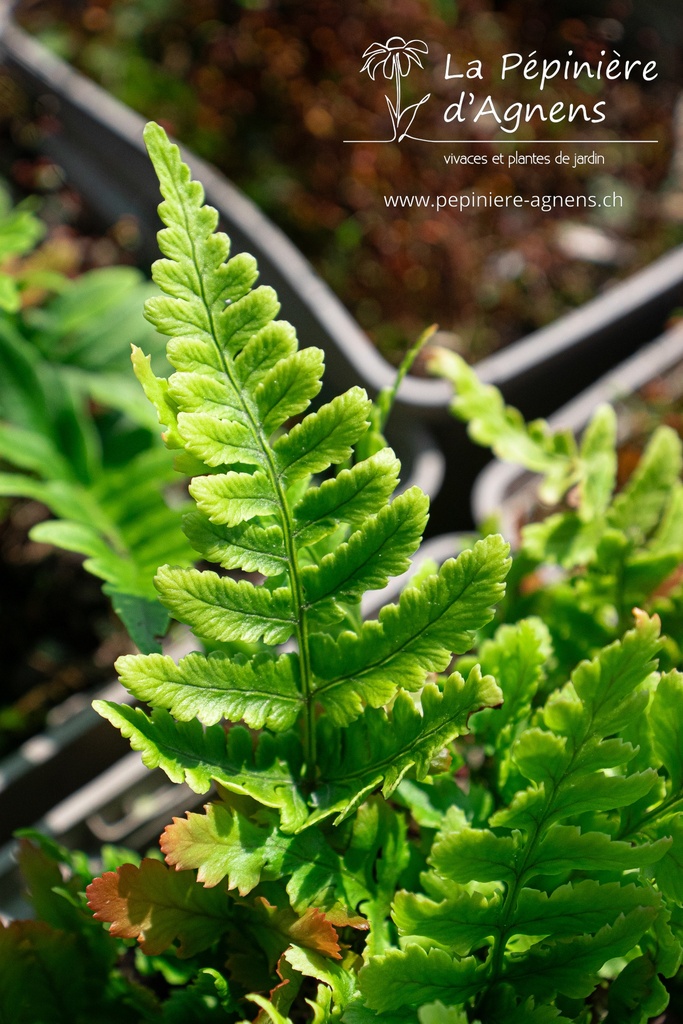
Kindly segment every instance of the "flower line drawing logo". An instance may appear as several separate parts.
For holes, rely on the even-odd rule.
[[[430,98],[431,93],[426,94],[421,100],[402,108],[401,101],[401,80],[408,75],[413,63],[423,69],[420,55],[428,54],[428,46],[423,40],[415,39],[408,42],[400,36],[392,36],[384,43],[374,42],[362,53],[365,60],[360,73],[367,71],[373,82],[380,68],[386,80],[394,80],[396,96],[394,103],[387,94],[386,99],[391,119],[393,133],[392,138],[378,141],[401,141],[407,137],[419,108]]]

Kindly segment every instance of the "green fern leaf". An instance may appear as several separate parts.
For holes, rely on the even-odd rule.
[[[255,389],[281,362],[289,359],[297,350],[297,342],[296,333],[292,325],[285,321],[273,321],[249,339],[242,350],[236,355],[234,363],[236,376],[242,388]]]
[[[277,492],[265,473],[258,471],[252,474],[243,472],[231,472],[218,476],[195,477],[190,486],[190,493],[197,503],[198,508],[213,523],[232,527],[257,516],[268,516],[276,514],[279,510]]]
[[[218,724],[203,731],[199,722],[176,723],[166,711],[156,710],[150,718],[141,710],[97,700],[93,706],[129,739],[133,749],[141,751],[144,764],[150,768],[160,767],[173,782],[185,782],[197,793],[206,793],[215,781],[230,791],[250,796],[267,806],[280,810],[283,830],[291,831],[305,825],[307,813],[306,805],[297,788],[297,780],[272,744],[263,743],[255,756],[248,732],[239,727],[226,734]]]
[[[502,596],[504,579],[508,569],[507,546],[498,535],[478,542],[472,550],[463,552],[456,560],[446,560],[437,573],[424,579],[419,587],[408,587],[402,594],[397,605],[384,606],[377,621],[366,621],[357,633],[345,632],[336,640],[322,634],[311,636],[312,668],[318,680],[315,685],[316,697],[335,721],[344,724],[361,714],[363,699],[376,708],[388,702],[399,686],[412,691],[423,685],[427,671],[444,671],[454,653],[462,653],[472,645],[475,630],[491,620],[494,603]]]
[[[460,892],[456,897],[438,903],[421,894],[398,892],[394,905],[394,919],[401,933],[401,944],[404,948],[412,944],[419,944],[426,947],[439,946],[454,954],[465,955],[475,946],[483,946],[497,929],[501,902],[497,894],[488,899],[479,893]]]
[[[183,529],[187,538],[194,548],[207,560],[220,565],[226,569],[240,569],[246,572],[259,572],[268,577],[279,576],[285,573],[288,565],[281,526],[264,527],[247,523],[229,528],[213,523],[199,512],[186,514],[183,520]]]
[[[369,424],[370,401],[361,388],[356,387],[336,398],[316,412],[309,415],[274,443],[273,452],[278,472],[288,485],[311,474],[319,473],[334,465],[345,462],[350,458],[353,446],[365,432]]]
[[[117,1014],[121,1008],[112,1009],[102,997],[102,991],[107,981],[101,959],[92,954],[86,959],[83,955],[80,935],[50,928],[44,921],[11,921],[0,928],[0,953],[3,965],[3,978],[0,984],[0,1008],[4,1017],[21,1024],[37,1020],[49,1020],[57,1024],[65,1024],[101,1011]]]
[[[608,960],[627,954],[655,919],[656,911],[650,907],[640,907],[618,917],[613,925],[607,924],[593,935],[583,935],[569,939],[562,938],[537,944],[522,957],[510,957],[504,979],[513,985],[520,995],[532,995],[536,998],[545,999],[551,998],[557,993],[573,998],[584,998],[592,992],[598,980],[598,971]]]
[[[312,400],[319,393],[324,365],[324,352],[315,348],[307,348],[281,360],[261,379],[255,392],[256,402],[264,433],[269,436],[289,419],[298,415],[306,410]]]
[[[654,434],[627,485],[615,499],[609,514],[609,521],[611,525],[631,536],[646,537],[658,523],[672,491],[679,482],[683,462],[681,441],[673,429],[668,427],[661,427]]]
[[[533,877],[534,871],[548,875],[563,874],[571,870],[592,871],[609,870],[611,867],[626,870],[655,863],[663,857],[671,842],[665,839],[639,846],[613,840],[604,832],[581,832],[578,827],[557,824],[550,828],[539,844],[533,856],[529,858],[524,878]]]
[[[221,419],[208,413],[190,413],[180,412],[178,416],[178,428],[183,439],[185,448],[200,461],[210,467],[217,467],[238,463],[261,468],[265,463],[265,456],[261,446],[255,438],[248,426],[235,419],[231,420]]]
[[[337,964],[328,957],[324,957],[318,953],[293,943],[284,953],[284,957],[295,969],[305,976],[314,978],[331,988],[337,1006],[342,1010],[355,992],[355,975],[342,964]]]
[[[353,533],[348,542],[322,558],[320,565],[304,567],[302,574],[306,602],[310,607],[334,599],[346,602],[353,602],[359,599],[365,591],[384,588],[391,577],[399,575],[410,567],[409,557],[419,545],[428,515],[428,500],[418,488],[411,488]]]
[[[661,897],[655,891],[641,886],[629,885],[623,886],[616,882],[602,884],[590,878],[576,883],[568,883],[559,887],[550,894],[534,889],[524,888],[520,891],[518,903],[513,916],[514,928],[522,935],[575,935],[577,930],[589,933],[597,933],[606,920],[616,920],[621,912],[625,914],[640,907],[657,908],[661,905]]]
[[[473,956],[463,959],[453,957],[443,950],[436,948],[426,951],[417,945],[409,945],[403,953],[392,951],[371,960],[363,967],[359,975],[359,983],[366,1005],[378,1012],[392,1011],[408,1006],[419,1006],[438,1000],[448,1004],[461,1004],[477,992],[481,985],[484,968]]]
[[[494,881],[513,882],[516,876],[516,866],[521,846],[519,834],[500,836],[487,829],[466,829],[451,831],[448,822],[432,847],[430,860],[439,875],[459,883],[475,880],[482,882]]]
[[[243,655],[230,655],[214,652],[207,656],[197,653],[188,654],[177,664],[168,656],[152,655],[148,657],[131,655],[119,658],[116,664],[123,685],[136,697],[154,707],[165,708],[179,721],[188,722],[196,718],[205,725],[214,725],[223,718],[236,722],[242,719],[252,728],[259,729],[265,726],[276,731],[284,731],[293,725],[301,710],[302,699],[299,687],[298,659],[290,653],[275,658],[264,655],[249,660]]]
[[[340,520],[353,527],[359,528],[366,522],[368,517],[376,514],[383,509],[397,486],[400,464],[391,450],[386,448],[348,469],[344,469],[335,477],[324,481],[320,486],[309,488],[293,508],[296,535],[301,544],[311,544],[337,529]]]
[[[263,637],[266,642],[272,644],[283,643],[291,637],[297,627],[289,588],[281,588],[273,592],[245,581],[239,582],[210,572],[191,569],[182,570],[163,565],[157,574],[156,583],[163,604],[173,616],[189,625],[198,636],[217,641],[245,640],[254,641]]]
[[[364,795],[384,780],[383,792],[386,796],[394,790],[408,770],[414,767],[418,778],[424,778],[435,755],[455,737],[466,730],[469,716],[483,706],[497,703],[500,699],[500,692],[491,676],[482,678],[476,667],[470,673],[466,681],[456,672],[447,679],[442,690],[431,684],[425,687],[421,694],[422,714],[407,693],[399,692],[393,704],[391,718],[385,711],[370,708],[342,734],[331,730],[325,732],[321,746],[321,779],[316,795],[319,807],[310,820],[309,825],[333,813],[337,813],[336,824],[349,815]]]

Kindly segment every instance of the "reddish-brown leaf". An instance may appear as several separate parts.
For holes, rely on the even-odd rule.
[[[227,930],[232,920],[232,906],[223,889],[206,889],[197,882],[194,872],[173,870],[157,860],[144,859],[139,867],[127,864],[94,880],[87,888],[88,904],[97,919],[111,923],[111,934],[126,938],[137,938],[143,950],[150,955],[159,954],[176,942],[179,957],[188,957],[209,946]]]
[[[289,935],[296,944],[301,945],[335,959],[341,959],[341,954],[337,932],[324,913],[315,908],[309,908],[301,917],[290,926]]]

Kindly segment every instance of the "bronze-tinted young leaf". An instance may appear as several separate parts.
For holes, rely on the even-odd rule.
[[[179,957],[189,957],[213,944],[232,925],[233,907],[225,892],[219,889],[207,889],[199,884],[194,873],[189,871],[175,871],[158,861],[147,858],[138,866],[127,864],[94,880],[87,888],[88,905],[97,919],[111,923],[111,934],[125,938],[136,938],[145,952],[150,955],[160,954],[176,943]]]
[[[338,933],[332,923],[323,912],[315,908],[308,908],[300,917],[289,906],[281,907],[272,904],[264,897],[256,897],[251,913],[252,921],[250,926],[253,934],[260,938],[264,949],[270,954],[277,946],[277,958],[291,942],[301,945],[336,960],[341,959]]]

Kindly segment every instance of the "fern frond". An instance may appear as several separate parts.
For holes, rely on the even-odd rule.
[[[170,558],[187,563],[193,560],[193,550],[180,529],[182,510],[171,508],[165,501],[164,492],[175,476],[167,452],[154,446],[133,457],[124,468],[107,465],[100,452],[96,452],[86,479],[78,479],[72,466],[46,437],[24,430],[0,425],[0,453],[37,475],[29,476],[21,472],[0,474],[0,493],[9,496],[33,498],[42,502],[59,518],[40,522],[30,530],[32,539],[85,555],[84,568],[104,581],[115,608],[140,649],[146,651],[158,649],[157,637],[166,631],[168,618],[158,604],[153,581],[159,562]],[[150,615],[149,628],[143,622],[144,615]]]
[[[636,843],[631,837],[618,838],[605,816],[630,805],[649,806],[658,775],[651,767],[640,772],[635,749],[624,732],[641,719],[650,702],[655,656],[660,646],[658,622],[640,614],[634,630],[576,669],[569,684],[551,695],[536,718],[538,724],[522,730],[512,744],[509,755],[519,778],[529,779],[532,785],[518,791],[509,805],[488,817],[489,828],[470,828],[454,807],[436,838],[430,857],[436,890],[446,894],[442,901],[407,893],[397,896],[394,914],[405,949],[392,955],[392,981],[424,955],[466,958],[484,945],[489,951],[477,968],[478,1005],[491,1013],[504,986],[510,983],[518,996],[551,1001],[557,994],[579,999],[592,992],[604,962],[633,948],[662,912],[662,895],[652,887],[643,869],[657,868],[672,846],[671,836],[642,833]],[[374,1005],[374,986],[392,984],[380,959],[360,975],[367,1005]],[[426,975],[418,995],[422,1003],[445,997],[440,983],[430,983]],[[628,871],[629,885],[612,881],[614,871]],[[376,1008],[399,1008],[398,997],[386,995],[390,1002]],[[463,995],[449,997],[461,1006]],[[553,875],[561,884],[553,889]]]
[[[435,347],[428,362],[429,370],[453,383],[455,391],[451,404],[453,414],[468,423],[468,432],[473,441],[492,450],[500,459],[521,465],[533,472],[544,475],[543,492],[550,503],[558,501],[577,480],[577,447],[571,432],[563,431],[553,434],[545,420],[536,420],[527,425],[518,409],[506,405],[502,394],[496,387],[483,383],[460,355],[444,349]]]
[[[683,464],[682,441],[672,428],[664,426],[655,431],[636,469],[624,488],[615,498],[608,516],[609,524],[638,539],[647,537],[659,522],[669,501],[672,489],[679,484]]]
[[[373,447],[379,438],[371,403],[361,388],[353,388],[311,412],[308,406],[320,391],[323,356],[317,348],[299,349],[291,325],[275,320],[279,306],[272,288],[254,286],[256,271],[252,257],[229,257],[229,239],[217,230],[217,213],[203,203],[203,193],[160,128],[150,124],[145,137],[162,190],[160,247],[165,256],[154,265],[152,276],[165,294],[147,302],[146,315],[161,333],[169,335],[168,357],[175,370],[167,382],[155,377],[144,355],[134,352],[135,369],[166,430],[166,445],[177,452],[178,465],[197,467],[189,489],[197,508],[185,518],[185,534],[201,556],[231,572],[260,573],[267,580],[236,579],[210,571],[162,565],[156,576],[157,592],[165,609],[210,644],[252,643],[255,651],[245,659],[195,654],[176,666],[167,659],[120,661],[121,678],[133,693],[186,723],[193,716],[211,728],[222,718],[276,731],[299,730],[304,744],[304,775],[291,780],[312,821],[332,813],[343,816],[377,785],[392,787],[412,765],[423,775],[438,750],[466,728],[467,715],[500,697],[489,684],[447,682],[443,692],[424,690],[424,719],[400,690],[423,688],[429,673],[446,669],[453,655],[469,648],[476,630],[490,620],[508,568],[507,549],[500,538],[489,538],[407,592],[375,622],[363,622],[359,608],[363,595],[406,571],[420,542],[428,514],[428,499],[415,487],[392,499],[401,469],[393,452],[385,446],[360,459],[353,449],[372,433]],[[390,719],[401,735],[387,747],[375,739]],[[354,760],[370,743],[377,753],[358,776]],[[268,657],[264,649],[289,642],[294,652]],[[356,730],[345,737],[340,730],[356,719]],[[391,719],[379,708],[394,699]],[[150,736],[145,741],[149,759],[156,758]],[[290,808],[286,813],[287,829],[295,817]]]
[[[156,600],[153,578],[159,563],[171,559],[188,563],[194,556],[180,529],[181,510],[168,508],[163,495],[173,476],[172,461],[149,430],[149,416],[140,403],[128,361],[131,339],[150,346],[160,368],[164,363],[158,336],[140,316],[140,307],[151,287],[134,268],[117,267],[91,271],[72,281],[57,275],[58,295],[8,316],[0,314],[0,457],[17,472],[1,474],[0,489],[6,496],[27,496],[42,501],[58,519],[37,524],[32,538],[86,555],[85,568],[103,580],[116,610],[141,650],[158,650],[158,636],[167,629],[168,619]],[[32,219],[25,210],[14,223],[16,231],[31,227]],[[107,411],[94,416],[88,406],[92,398]],[[19,244],[21,238],[6,236],[5,244]]]

